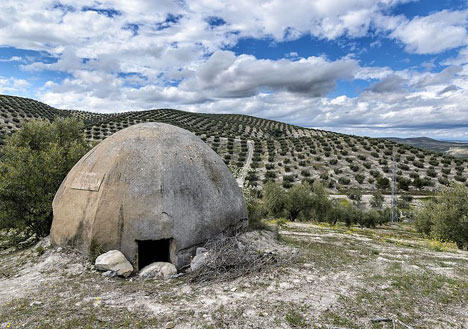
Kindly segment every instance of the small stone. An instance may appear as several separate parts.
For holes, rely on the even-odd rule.
[[[133,267],[130,263],[120,251],[116,250],[111,250],[101,255],[96,259],[95,264],[97,270],[104,271],[112,271],[116,272],[118,276],[128,277],[133,271]]]
[[[197,256],[204,253],[208,252],[208,250],[207,249],[203,247],[200,247],[196,249],[196,256]]]
[[[36,249],[40,248],[47,249],[51,247],[51,245],[50,236],[48,236],[42,239],[36,244],[34,248]]]
[[[198,270],[205,265],[208,259],[210,254],[208,252],[204,252],[206,253],[197,254],[192,260],[190,265],[191,271],[196,271]]]
[[[165,328],[167,329],[171,329],[175,327],[175,323],[171,321],[169,322],[167,322]]]
[[[79,275],[83,273],[85,269],[85,267],[81,264],[77,263],[75,264],[71,264],[66,267],[65,270],[66,273],[72,275]]]
[[[108,271],[107,271],[101,274],[103,275],[103,276],[112,278],[113,277],[114,277],[118,274],[115,272],[110,270]]]
[[[231,292],[234,292],[238,289],[235,287],[231,289]]]
[[[140,277],[145,279],[154,278],[159,278],[168,279],[172,277],[173,275],[177,274],[177,270],[173,264],[165,262],[155,262],[145,267],[140,271],[139,276]]]

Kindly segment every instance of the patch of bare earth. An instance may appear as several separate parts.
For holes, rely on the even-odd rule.
[[[41,255],[34,249],[0,255],[0,327],[48,328],[55,327],[78,328],[160,328],[173,325],[178,328],[386,328],[380,324],[370,324],[371,319],[381,317],[398,319],[415,328],[468,328],[468,253],[454,250],[437,252],[423,246],[412,232],[398,227],[388,227],[378,230],[347,230],[309,224],[291,223],[280,231],[280,241],[276,241],[271,232],[249,233],[244,239],[265,250],[275,253],[288,261],[231,281],[192,283],[184,276],[166,281],[108,278],[97,272],[83,259],[73,252],[48,249]]]

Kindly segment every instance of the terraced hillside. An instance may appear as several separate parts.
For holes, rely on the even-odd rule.
[[[370,192],[377,188],[388,191],[393,165],[392,157],[395,156],[396,174],[400,191],[424,192],[434,190],[455,181],[468,184],[468,159],[459,159],[382,139],[354,136],[313,129],[309,129],[274,121],[244,115],[224,114],[205,114],[166,109],[108,114],[99,114],[88,112],[55,109],[47,105],[30,99],[0,95],[0,144],[4,137],[20,128],[23,122],[35,118],[51,120],[55,117],[75,116],[81,118],[85,123],[85,133],[88,140],[99,141],[124,128],[141,122],[162,122],[172,124],[191,131],[211,146],[235,172],[250,162],[244,185],[260,186],[270,179],[279,182],[287,188],[302,181],[322,180],[333,192],[344,191],[355,188]],[[248,143],[253,145],[253,157],[249,159]]]

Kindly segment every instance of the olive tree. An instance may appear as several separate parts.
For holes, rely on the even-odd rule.
[[[426,203],[421,210],[417,213],[416,220],[416,226],[419,231],[434,238],[444,241],[454,241],[460,249],[464,248],[468,248],[468,188],[462,184],[454,183],[449,187],[440,192],[437,198]]]
[[[49,233],[52,220],[52,201],[58,188],[68,172],[72,167],[85,153],[89,148],[82,133],[83,123],[74,118],[60,118],[51,123],[41,120],[33,120],[24,124],[23,128],[8,138],[5,145],[1,150],[0,163],[0,229],[6,230],[12,238],[11,242],[16,243],[31,237],[39,238]]]

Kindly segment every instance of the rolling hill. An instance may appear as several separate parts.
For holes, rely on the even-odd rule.
[[[399,143],[411,145],[418,148],[427,149],[436,152],[440,152],[457,157],[468,157],[468,143],[458,142],[441,141],[426,137],[404,138],[389,137],[384,139],[387,139]]]
[[[107,114],[70,110],[60,110],[34,100],[20,97],[0,95],[0,144],[4,143],[5,137],[19,129],[25,121],[41,118],[47,120],[52,120],[57,117],[77,117],[83,120],[85,124],[84,132],[88,141],[100,141],[121,129],[141,122],[161,122],[175,125],[193,132],[214,149],[224,160],[236,175],[244,167],[245,184],[255,187],[261,186],[268,180],[280,182],[286,188],[302,181],[322,180],[332,192],[343,192],[352,188],[371,191],[377,187],[388,190],[388,179],[391,179],[393,162],[391,157],[395,155],[396,172],[399,188],[404,191],[409,190],[416,193],[435,190],[455,180],[467,184],[468,174],[468,159],[461,159],[389,140],[347,135],[315,129],[309,129],[280,122],[243,115],[233,114],[213,114],[193,113],[170,109],[160,109]]]

